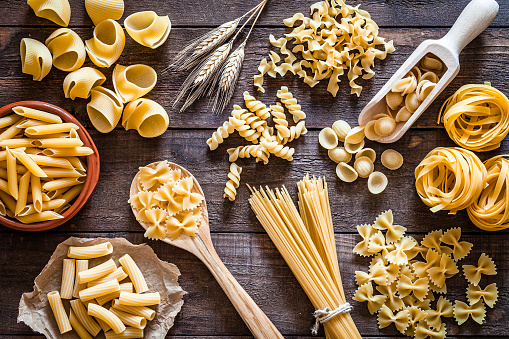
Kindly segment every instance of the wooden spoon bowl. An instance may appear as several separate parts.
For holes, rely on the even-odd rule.
[[[256,339],[257,338],[265,338],[269,339],[284,338],[264,313],[257,305],[226,268],[214,249],[210,234],[208,214],[205,199],[201,204],[201,218],[197,232],[195,236],[190,236],[182,232],[176,239],[171,239],[167,237],[161,240],[162,241],[185,250],[195,255],[206,265],[220,285]],[[166,162],[172,170],[180,170],[183,178],[188,177],[193,177],[193,192],[198,193],[204,196],[204,193],[195,177],[188,171],[184,168],[171,162]],[[139,171],[133,179],[130,190],[130,198],[140,192]],[[132,206],[132,210],[137,220],[145,230],[151,225],[138,219],[139,211]],[[154,168],[161,162],[153,162],[146,167]]]

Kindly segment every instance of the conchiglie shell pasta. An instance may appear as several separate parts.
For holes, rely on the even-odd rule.
[[[103,21],[109,19],[115,20],[119,20],[122,16],[124,11],[124,0],[85,0],[85,6],[87,13],[95,25],[97,25]]]
[[[63,87],[64,93],[66,98],[70,98],[73,100],[77,97],[83,98],[87,99],[90,95],[91,89],[104,83],[106,79],[104,75],[99,71],[93,68],[89,67],[84,67],[67,75],[64,80]]]
[[[91,100],[87,105],[87,110],[90,120],[95,128],[102,133],[107,133],[113,130],[120,120],[122,114],[123,104],[122,102],[115,92],[103,87],[99,86],[91,89]]]
[[[157,82],[157,75],[153,68],[149,66],[141,64],[137,64],[128,66],[124,66],[117,64],[113,72],[113,84],[116,92],[124,103],[137,99],[150,92]]]
[[[33,75],[33,80],[40,81],[48,74],[52,66],[52,57],[48,48],[42,43],[36,40],[28,38],[22,38],[20,45],[20,52],[22,67],[22,73]]]
[[[121,55],[125,45],[125,35],[123,29],[115,20],[107,19],[98,24],[94,29],[93,38],[85,41],[86,50],[90,58],[94,64],[100,67],[110,67]]]
[[[35,12],[36,16],[44,18],[49,20],[55,23],[60,26],[67,27],[69,23],[71,14],[70,4],[69,4],[68,0],[28,0],[27,3]]]
[[[70,72],[77,70],[83,65],[86,56],[85,47],[80,37],[72,30],[65,28],[61,28],[56,30],[47,38],[45,43],[49,50],[53,56],[53,65],[60,70]]]
[[[339,179],[345,182],[351,182],[355,181],[358,177],[358,174],[353,167],[345,163],[339,163],[336,168],[336,173]]]
[[[384,191],[387,186],[388,182],[387,178],[383,173],[375,171],[369,175],[368,182],[368,190],[373,194],[378,194]]]
[[[125,107],[122,124],[126,130],[132,129],[136,129],[141,136],[148,138],[156,137],[164,133],[168,127],[169,123],[169,118],[167,113],[161,105],[154,101],[149,99],[142,98],[131,102]]]
[[[168,16],[158,16],[154,11],[146,11],[142,12],[139,12],[132,14],[125,19],[124,26],[129,35],[137,42],[144,46],[154,49],[163,44],[166,40],[171,29],[171,23]]]
[[[328,149],[334,149],[338,144],[338,137],[334,131],[331,128],[327,127],[323,129],[322,129],[319,134],[319,143],[323,148]]]

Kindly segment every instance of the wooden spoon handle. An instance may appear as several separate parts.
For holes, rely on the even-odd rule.
[[[241,286],[225,266],[215,251],[213,247],[207,246],[202,242],[199,250],[199,254],[193,251],[197,256],[209,269],[228,297],[252,333],[255,338],[266,339],[284,338],[281,334],[265,314]]]

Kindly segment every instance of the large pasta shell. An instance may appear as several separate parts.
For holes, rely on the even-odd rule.
[[[131,102],[125,107],[122,120],[122,124],[126,130],[132,129],[136,129],[141,136],[148,138],[156,137],[164,133],[168,127],[169,123],[169,118],[167,113],[163,107],[153,100],[142,98]]]
[[[116,92],[124,103],[134,100],[143,96],[152,90],[157,81],[157,74],[153,68],[149,66],[141,64],[137,64],[128,66],[117,64],[114,69],[113,74],[113,84]]]
[[[70,72],[77,70],[83,65],[86,56],[85,47],[80,37],[73,31],[67,28],[61,28],[56,30],[46,39],[45,43],[49,50],[53,56],[53,65],[60,70]]]
[[[134,13],[127,17],[124,22],[124,26],[129,35],[137,42],[144,46],[154,49],[163,44],[166,40],[171,29],[171,23],[168,16],[158,16],[154,11],[146,11]]]
[[[121,26],[115,21],[111,19],[107,19],[98,24],[94,29],[93,38],[85,41],[86,50],[90,58],[94,64],[100,67],[110,67],[121,55],[125,45],[125,35]]]
[[[124,11],[124,0],[85,0],[85,7],[88,14],[91,19],[96,26],[103,21],[109,19],[115,20],[119,20],[122,16]]]
[[[90,67],[84,67],[76,71],[69,73],[65,78],[63,84],[63,88],[65,97],[73,100],[77,97],[83,98],[87,98],[90,96],[92,88],[99,86],[105,82],[106,78],[100,71]]]
[[[57,24],[64,27],[67,27],[69,23],[71,14],[70,4],[69,4],[68,0],[28,0],[27,3],[35,12],[36,16],[48,19]]]
[[[40,81],[48,74],[52,66],[52,57],[48,48],[42,43],[36,40],[28,38],[22,38],[20,45],[20,52],[22,67],[22,73],[33,75],[33,80]]]
[[[123,103],[116,93],[108,89],[101,86],[91,89],[91,100],[87,105],[87,113],[94,127],[101,133],[107,133],[113,130],[118,123],[122,115]]]

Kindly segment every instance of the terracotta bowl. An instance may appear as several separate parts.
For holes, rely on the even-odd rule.
[[[98,182],[100,169],[100,163],[98,151],[91,137],[79,121],[66,111],[59,107],[48,103],[37,101],[19,101],[0,108],[0,118],[12,113],[12,108],[18,106],[24,106],[49,112],[59,116],[66,122],[71,122],[79,126],[78,133],[85,146],[91,148],[95,153],[86,157],[87,165],[87,175],[83,190],[73,203],[70,208],[63,213],[63,218],[59,219],[31,224],[24,224],[10,218],[6,217],[0,215],[0,224],[15,230],[32,231],[41,231],[51,229],[61,225],[69,220],[83,207],[90,197]]]

